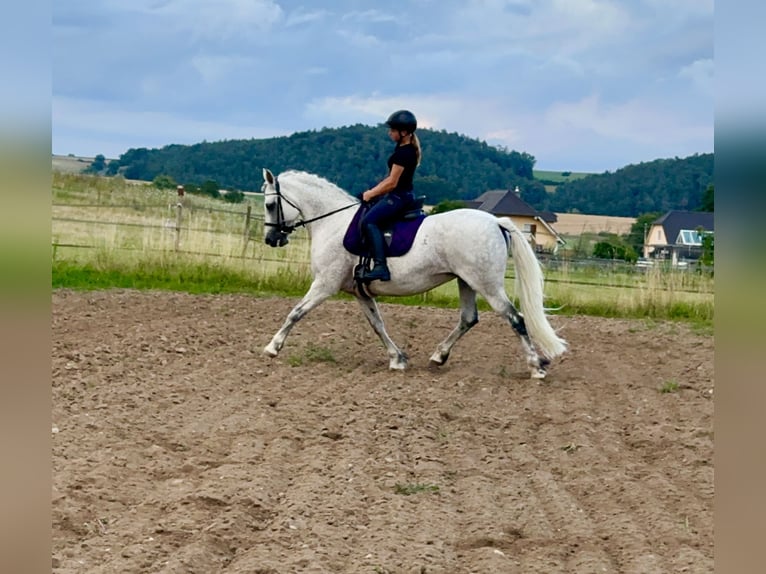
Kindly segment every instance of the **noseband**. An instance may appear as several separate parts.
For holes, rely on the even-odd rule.
[[[275,193],[264,193],[264,197],[271,195],[276,195],[277,199],[277,219],[276,223],[263,222],[265,227],[276,227],[278,232],[287,235],[299,227],[301,227],[339,212],[359,205],[359,201],[310,219],[302,219],[291,226],[287,225],[284,216],[283,201],[298,211],[301,216],[303,215],[301,209],[281,193],[281,187],[278,179],[275,175],[274,180]]]
[[[277,219],[276,223],[272,223],[264,222],[264,226],[269,227],[276,227],[278,232],[286,235],[292,232],[297,227],[306,224],[302,222],[297,223],[295,226],[288,226],[285,221],[283,205],[283,200],[291,206],[301,213],[300,209],[288,199],[281,194],[280,184],[276,176],[274,180],[275,193],[268,194],[264,192],[264,198],[270,195],[276,195],[277,199]]]

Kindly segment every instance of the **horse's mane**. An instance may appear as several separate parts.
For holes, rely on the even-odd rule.
[[[324,191],[332,191],[350,197],[350,194],[341,188],[336,184],[318,175],[304,171],[296,170],[288,170],[279,175],[279,179],[287,178],[295,181],[297,184],[314,188],[318,188]]]

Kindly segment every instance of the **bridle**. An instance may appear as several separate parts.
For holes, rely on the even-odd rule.
[[[301,209],[281,193],[281,187],[278,179],[275,175],[274,182],[275,192],[271,193],[264,192],[264,198],[273,195],[277,196],[277,219],[276,223],[264,222],[264,226],[269,227],[276,227],[278,232],[286,235],[289,234],[297,228],[305,226],[310,223],[325,218],[334,214],[359,205],[358,201],[313,218],[307,219],[301,219],[292,226],[286,224],[283,205],[283,201],[295,209],[299,214],[303,215]],[[264,183],[264,187],[268,184]]]

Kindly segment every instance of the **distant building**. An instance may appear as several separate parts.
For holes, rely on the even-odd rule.
[[[528,240],[535,250],[556,253],[560,245],[565,245],[565,240],[556,232],[553,226],[557,219],[556,213],[548,212],[540,212],[521,199],[519,189],[517,186],[514,190],[495,190],[487,191],[474,200],[465,201],[466,207],[478,209],[488,212],[496,216],[508,216],[519,229],[523,231]]]
[[[669,259],[675,267],[679,261],[699,259],[702,253],[702,240],[704,235],[708,233],[714,233],[714,214],[709,212],[694,212],[673,210],[666,213],[651,224],[646,233],[643,251],[644,258],[667,260]]]

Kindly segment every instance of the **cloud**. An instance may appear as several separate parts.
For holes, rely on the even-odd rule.
[[[357,30],[341,29],[336,34],[351,46],[362,47],[370,47],[379,46],[381,43],[379,39],[375,36],[370,34],[366,34]]]
[[[574,161],[617,168],[624,158],[638,159],[712,150],[713,16],[710,0],[681,0],[669,4],[654,0],[410,0],[363,10],[357,0],[320,0],[310,3],[282,0],[106,0],[93,4],[72,0],[53,4],[53,147],[84,146],[83,155],[103,154],[111,132],[111,148],[145,147],[188,142],[193,135],[212,142],[244,133],[250,138],[359,123],[378,125],[394,110],[407,107],[417,114],[420,125],[459,133],[535,155],[540,162],[556,162],[555,168],[580,170]]]
[[[644,0],[644,3],[654,11],[660,17],[660,21],[671,19],[677,21],[700,17],[712,17],[714,13],[714,0],[675,0],[671,2],[664,0]]]
[[[621,140],[644,144],[654,144],[674,142],[682,142],[712,133],[712,126],[701,127],[697,125],[684,123],[676,114],[648,104],[647,102],[635,99],[605,105],[596,94],[575,102],[559,102],[550,107],[545,114],[545,122],[558,131],[572,130],[590,132],[610,140]]]
[[[385,96],[374,94],[370,96],[353,95],[340,97],[329,97],[314,99],[307,104],[303,115],[308,119],[324,121],[327,125],[338,126],[360,123],[373,125],[384,122],[393,111],[400,109],[410,109],[418,119],[418,125],[425,128],[443,129],[448,118],[460,113],[466,105],[459,97],[435,94],[403,94],[395,96]]]
[[[679,73],[680,77],[689,79],[693,84],[702,94],[713,97],[714,63],[712,59],[702,59],[695,61],[691,64],[682,68]]]
[[[209,55],[198,55],[191,58],[191,63],[194,69],[198,72],[199,76],[205,84],[213,85],[222,83],[237,75],[242,70],[252,65],[254,60],[251,58]]]
[[[213,2],[206,0],[133,0],[127,3],[120,0],[103,0],[92,5],[78,2],[53,3],[53,19],[54,29],[87,30],[99,34],[108,31],[119,31],[120,35],[130,33],[134,40],[144,39],[148,32],[161,31],[164,36],[171,38],[181,37],[194,39],[243,38],[269,30],[274,24],[284,18],[284,13],[279,4],[271,0],[217,0]],[[136,53],[142,52],[140,43],[135,46]]]
[[[324,20],[328,13],[327,11],[323,10],[306,11],[302,6],[296,10],[289,13],[286,19],[285,26],[288,27],[292,27],[310,23],[318,22]]]
[[[343,14],[342,20],[347,21],[353,21],[359,23],[376,23],[396,21],[396,17],[392,14],[379,11],[380,10],[370,9],[372,10],[360,11],[354,11]]]
[[[52,104],[52,118],[58,129],[72,131],[73,137],[59,143],[54,142],[53,152],[59,154],[73,154],[94,157],[79,146],[99,142],[98,152],[110,158],[117,158],[129,148],[160,147],[173,143],[189,145],[203,141],[218,141],[228,139],[266,138],[281,135],[279,130],[238,122],[208,121],[186,116],[179,113],[136,110],[127,110],[122,106],[97,101],[63,98],[54,98]],[[168,132],[173,134],[172,140],[168,140]]]

